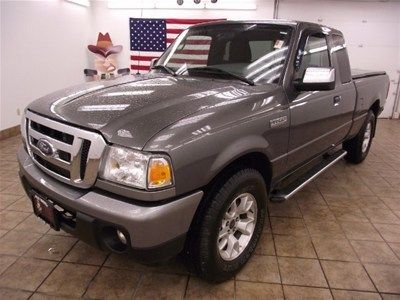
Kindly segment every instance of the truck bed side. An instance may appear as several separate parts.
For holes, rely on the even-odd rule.
[[[361,127],[365,120],[365,118],[369,109],[374,106],[378,114],[382,111],[385,104],[389,86],[389,79],[388,75],[384,72],[362,72],[354,73],[352,72],[353,82],[355,86],[357,94],[357,98],[356,105],[353,118],[354,122],[350,132],[349,136],[352,137],[358,133]]]

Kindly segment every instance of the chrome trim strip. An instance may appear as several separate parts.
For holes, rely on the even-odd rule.
[[[30,111],[26,111],[25,117],[27,121],[27,131],[26,135],[28,152],[37,166],[42,170],[53,177],[65,183],[81,188],[90,188],[96,181],[101,158],[106,147],[106,142],[100,134],[61,123],[36,114]],[[30,137],[37,139],[43,138],[48,140],[57,150],[61,150],[71,154],[71,159],[69,163],[58,158],[44,155],[39,149],[32,145]],[[34,130],[31,126],[31,121],[73,136],[74,138],[72,145],[67,144]],[[70,172],[70,178],[67,178],[46,168],[33,158],[32,151],[43,159],[54,165]],[[84,139],[91,142],[89,150],[84,178],[81,178],[81,162],[82,150]]]
[[[305,186],[317,177],[324,172],[333,165],[343,158],[347,153],[346,151],[342,151],[344,152],[341,154],[324,167],[310,177],[288,194],[283,196],[284,199],[286,200],[293,196],[295,194]]]

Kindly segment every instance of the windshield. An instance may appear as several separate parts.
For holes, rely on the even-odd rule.
[[[289,26],[266,24],[222,24],[218,25],[189,28],[180,34],[157,62],[156,66],[163,66],[179,75],[199,75],[202,71],[204,76],[232,74],[256,82],[278,83],[283,73],[283,67],[287,58],[288,48],[290,40],[291,30]],[[210,72],[218,69],[223,72]]]

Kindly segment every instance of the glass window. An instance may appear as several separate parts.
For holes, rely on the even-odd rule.
[[[197,26],[184,31],[173,43],[159,59],[156,65],[163,65],[180,75],[193,76],[221,76],[222,73],[212,72],[211,68],[235,74],[257,82],[278,83],[283,71],[283,67],[287,57],[291,31],[291,27],[282,25],[260,24],[222,24],[210,26]],[[208,66],[208,70],[203,69]]]
[[[310,34],[307,38],[304,48],[300,53],[300,65],[298,69],[300,76],[302,76],[308,67],[331,67],[326,37],[321,34]]]
[[[346,83],[351,81],[351,70],[347,51],[345,41],[343,37],[339,35],[333,34],[332,37],[332,44],[333,46],[331,50],[333,56],[335,56],[337,60],[341,82],[342,83]]]

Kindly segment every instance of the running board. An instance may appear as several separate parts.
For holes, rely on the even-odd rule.
[[[336,163],[344,157],[348,153],[344,150],[339,150],[339,151],[331,155],[323,160],[322,162],[311,169],[301,177],[282,189],[272,192],[269,199],[273,202],[283,202],[291,197],[305,186],[314,179]]]

